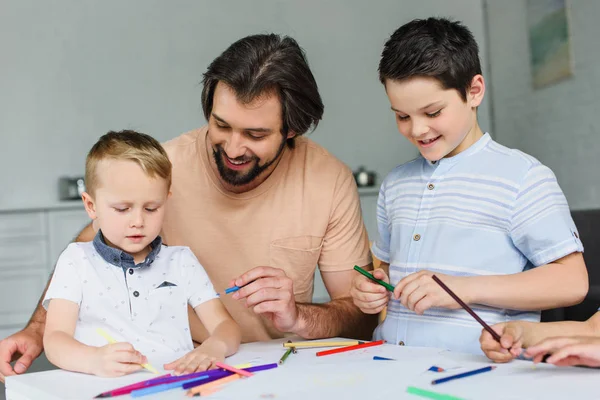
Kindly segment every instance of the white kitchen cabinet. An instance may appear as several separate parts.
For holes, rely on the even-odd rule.
[[[37,207],[29,209],[0,209],[0,339],[20,330],[28,321],[44,289],[59,254],[89,220],[81,202],[67,202],[43,207]]]

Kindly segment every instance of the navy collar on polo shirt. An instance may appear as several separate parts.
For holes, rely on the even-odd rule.
[[[151,248],[150,252],[143,262],[135,264],[133,257],[129,254],[119,249],[107,245],[100,229],[94,238],[93,243],[94,247],[98,253],[104,260],[110,264],[124,269],[133,268],[139,268],[149,266],[153,263],[161,248],[162,244],[162,238],[159,236],[150,243]]]

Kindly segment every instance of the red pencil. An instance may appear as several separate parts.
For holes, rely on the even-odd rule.
[[[343,347],[329,350],[321,351],[316,353],[316,356],[324,356],[349,351],[357,350],[365,348],[370,347],[381,345],[385,343],[385,340],[379,340],[377,341],[369,342],[356,345],[348,346]]]

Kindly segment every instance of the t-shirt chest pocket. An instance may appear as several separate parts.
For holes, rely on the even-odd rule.
[[[187,313],[187,300],[185,296],[185,290],[176,283],[168,281],[164,281],[154,288],[150,289],[148,293],[148,305],[149,311],[152,316],[150,321],[163,320],[174,320],[181,318],[181,314]]]
[[[279,239],[272,241],[270,245],[270,266],[283,269],[286,273],[293,281],[294,293],[297,297],[310,291],[312,288],[314,274],[319,258],[323,244],[323,237],[313,236],[299,236]]]

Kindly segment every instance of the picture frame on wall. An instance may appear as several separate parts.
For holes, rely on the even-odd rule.
[[[556,83],[573,75],[573,61],[570,30],[569,25],[569,7],[568,0],[526,0],[527,23],[530,51],[530,62],[533,87],[537,89]]]

